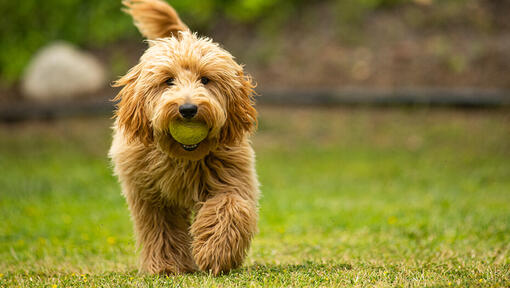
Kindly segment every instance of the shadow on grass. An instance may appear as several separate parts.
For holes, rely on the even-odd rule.
[[[250,273],[265,274],[273,274],[284,273],[297,272],[305,274],[310,273],[317,274],[317,272],[322,272],[331,273],[340,271],[345,270],[350,270],[353,268],[351,264],[341,263],[338,264],[334,263],[316,263],[312,261],[307,261],[302,264],[256,264],[240,268],[233,271],[228,275],[234,276],[240,274]]]
[[[343,263],[316,263],[312,261],[307,261],[302,264],[256,264],[242,267],[220,275],[217,277],[236,277],[248,274],[274,274],[298,272],[304,274],[310,273],[317,274],[318,272],[329,273],[343,271],[353,269],[352,265]],[[141,273],[141,275],[138,270],[131,270],[120,274],[128,276],[132,276],[146,278],[160,278],[180,276],[188,276],[192,277],[201,276],[213,276],[209,273],[204,271],[197,271],[192,273],[178,274],[167,274],[153,275]],[[52,273],[31,271],[29,272],[25,271],[20,274],[31,276],[47,277],[50,278],[64,275],[73,276],[78,276],[82,274],[78,272],[74,273],[69,272],[61,273]],[[94,275],[100,277],[111,277],[119,274],[118,272],[107,272]],[[12,276],[19,273],[7,273],[6,276]]]

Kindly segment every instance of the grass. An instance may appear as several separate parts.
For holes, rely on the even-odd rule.
[[[278,286],[309,287],[361,286],[477,286],[510,287],[510,114],[506,111],[471,111],[408,109],[290,109],[261,107],[260,129],[254,139],[263,194],[261,201],[259,230],[244,267],[217,278],[203,272],[182,276],[145,276],[137,274],[136,255],[129,215],[118,185],[112,175],[106,155],[110,139],[110,121],[106,119],[70,119],[46,123],[0,125],[0,286],[43,287],[120,287]]]

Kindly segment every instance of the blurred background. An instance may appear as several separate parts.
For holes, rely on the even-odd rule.
[[[286,286],[347,285],[432,286],[488,284],[510,286],[510,109],[510,2],[506,0],[341,0],[319,1],[291,0],[213,0],[201,1],[169,0],[192,30],[213,38],[233,54],[258,83],[259,128],[253,139],[262,191],[259,231],[244,269],[232,276],[240,286],[255,281]],[[101,281],[127,281],[136,276],[136,257],[129,214],[106,155],[111,138],[113,98],[117,91],[108,85],[137,63],[146,46],[128,15],[121,12],[121,1],[88,0],[0,1],[0,220],[0,286],[93,283],[101,287]],[[188,282],[198,287],[202,278],[186,278]],[[269,273],[251,279],[251,273]],[[225,285],[224,278],[209,281]]]
[[[503,0],[369,0],[356,1],[250,0],[235,1],[221,0],[195,1],[175,0],[171,2],[192,29],[219,42],[242,62],[258,81],[261,89],[290,88],[301,89],[351,87],[389,88],[402,87],[464,87],[494,89],[510,87],[510,20],[508,16],[510,4]],[[3,100],[57,96],[34,96],[37,86],[38,74],[49,78],[68,73],[66,66],[78,65],[90,80],[85,88],[56,88],[48,83],[46,89],[65,90],[65,97],[75,97],[70,94],[88,94],[93,97],[110,82],[126,72],[128,68],[135,64],[146,46],[128,15],[120,12],[120,1],[51,0],[45,1],[2,2],[0,7],[4,13],[1,22],[0,80]],[[79,57],[64,57],[73,51],[57,49],[66,43],[97,61],[89,64],[61,63],[62,71],[51,71],[51,54],[63,62]],[[105,76],[95,77],[87,75],[103,72]],[[80,63],[88,59],[74,59]]]

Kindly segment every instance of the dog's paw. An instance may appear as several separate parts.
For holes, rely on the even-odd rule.
[[[238,267],[242,264],[242,260],[244,255],[240,255],[234,251],[230,249],[225,245],[210,245],[210,243],[204,243],[204,245],[195,245],[194,248],[195,261],[201,271],[209,272],[215,276],[223,273],[227,273],[234,269]]]
[[[244,260],[252,238],[256,230],[256,208],[254,204],[236,195],[219,195],[208,200],[199,211],[194,222],[191,227],[191,232],[193,236],[192,251],[195,262],[202,271],[210,272],[215,275],[228,272],[240,266]]]
[[[155,274],[164,275],[174,275],[190,273],[197,272],[198,268],[195,263],[191,261],[187,261],[180,263],[171,263],[166,259],[159,259],[161,260],[154,259],[150,259],[153,261],[144,261],[141,265],[140,269],[141,273],[152,274],[157,275]]]

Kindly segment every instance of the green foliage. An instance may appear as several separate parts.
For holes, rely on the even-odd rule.
[[[0,1],[0,8],[3,16],[0,22],[0,37],[2,41],[0,45],[1,52],[0,57],[0,74],[3,81],[9,83],[17,80],[30,57],[40,47],[53,40],[66,40],[81,45],[96,47],[104,45],[123,37],[134,35],[130,20],[119,12],[121,7],[120,1],[86,0],[50,0],[46,1],[29,0],[25,1]]]
[[[161,287],[448,287],[509,287],[510,283],[510,161],[508,113],[504,111],[474,112],[387,109],[383,110],[360,109],[294,110],[280,108],[260,109],[260,128],[254,138],[258,172],[263,194],[260,204],[259,230],[244,266],[230,274],[215,278],[205,273],[177,276],[157,276],[137,275],[134,237],[127,207],[106,156],[111,137],[111,121],[107,119],[68,119],[45,124],[0,127],[0,260],[0,287]]]

